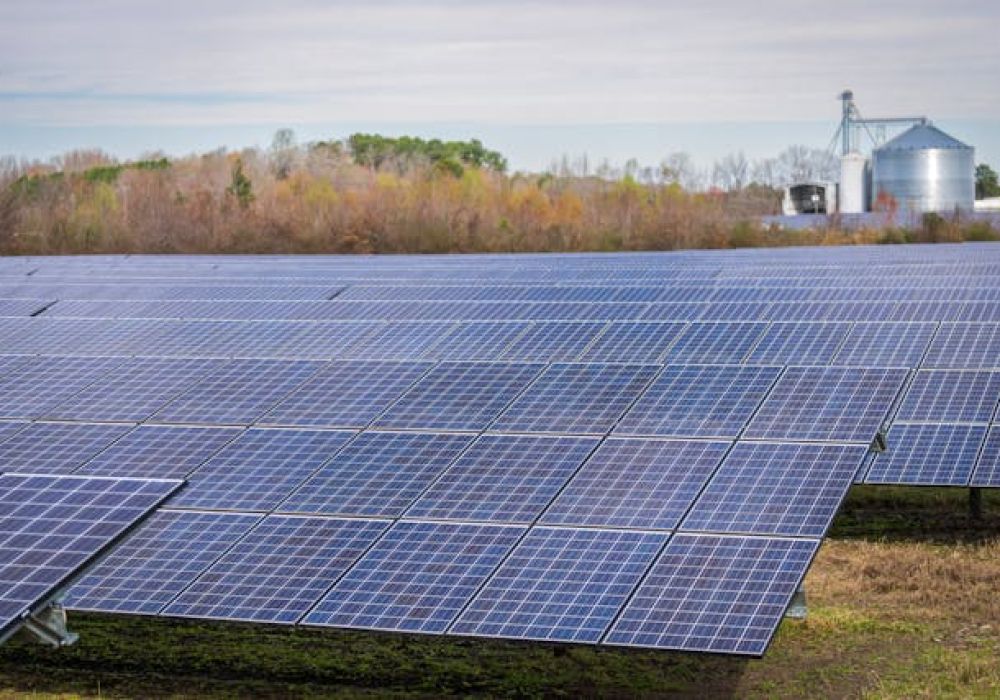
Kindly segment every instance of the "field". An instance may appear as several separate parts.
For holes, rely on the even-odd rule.
[[[964,489],[854,487],[806,580],[810,616],[804,621],[785,620],[765,658],[758,660],[627,650],[288,629],[278,627],[71,614],[71,627],[82,635],[78,645],[57,652],[16,640],[0,649],[0,697],[356,697],[515,696],[538,697],[749,697],[996,698],[1000,689],[1000,492],[986,491],[980,520],[969,518]]]

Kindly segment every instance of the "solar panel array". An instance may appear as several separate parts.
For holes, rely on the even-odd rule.
[[[986,245],[647,254],[376,257],[88,257],[0,259],[0,468],[76,478],[186,479],[184,488],[75,581],[66,602],[75,609],[336,627],[638,646],[758,655],[764,652],[851,482],[1000,486],[1000,428],[995,427],[1000,390],[1000,249]],[[869,444],[883,432],[890,449],[871,460]]]

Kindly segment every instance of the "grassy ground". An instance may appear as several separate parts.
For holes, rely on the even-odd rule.
[[[998,698],[1000,690],[1000,492],[986,493],[983,518],[975,523],[967,517],[966,491],[864,487],[853,490],[807,579],[810,612],[807,621],[785,621],[764,660],[750,660],[669,653],[291,629],[259,626],[72,614],[72,626],[83,637],[77,646],[56,652],[16,640],[0,649],[0,697],[368,697],[507,696],[592,697],[743,697]]]

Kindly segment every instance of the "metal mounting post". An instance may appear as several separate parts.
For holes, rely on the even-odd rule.
[[[33,638],[40,643],[57,648],[73,644],[79,639],[79,635],[68,630],[66,612],[60,601],[54,601],[39,611],[24,618],[20,631]]]
[[[969,512],[971,519],[978,520],[982,518],[982,489],[978,487],[970,487],[969,492]]]
[[[806,593],[804,584],[800,584],[796,590],[786,611],[785,617],[796,619],[805,619],[807,616],[807,606]]]
[[[887,438],[884,430],[880,430],[875,436],[870,446],[870,451],[878,453],[884,453],[887,449]]]

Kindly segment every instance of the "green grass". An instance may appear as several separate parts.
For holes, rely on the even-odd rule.
[[[1000,622],[994,582],[1000,580],[1000,493],[987,493],[982,521],[968,519],[964,489],[877,489],[866,487],[853,489],[807,581],[811,614],[805,621],[785,620],[764,660],[623,649],[385,634],[71,613],[71,627],[82,635],[79,644],[55,651],[18,639],[0,648],[0,697],[374,697],[693,697],[771,697],[974,698],[1000,697]],[[977,585],[953,579],[956,567]]]

